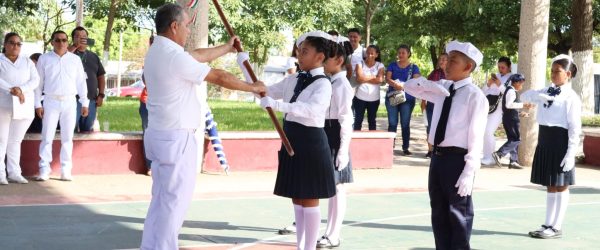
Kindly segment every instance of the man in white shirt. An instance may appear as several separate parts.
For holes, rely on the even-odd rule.
[[[421,77],[407,81],[405,85],[406,92],[418,98],[435,103],[430,134],[429,141],[434,147],[430,167],[428,185],[432,215],[432,225],[437,249],[470,249],[470,239],[474,214],[471,195],[475,173],[479,168],[483,143],[483,138],[489,104],[483,94],[476,85],[472,84],[471,72],[482,62],[483,56],[479,50],[470,43],[463,43],[452,41],[446,45],[446,51],[449,55],[449,61],[446,70],[446,80],[441,80],[437,83]]]
[[[231,74],[221,70],[212,69],[205,63],[232,51],[234,42],[239,42],[235,36],[228,44],[206,49],[197,49],[188,53],[183,48],[190,33],[189,26],[192,21],[181,6],[169,3],[162,6],[157,11],[155,19],[157,35],[146,56],[144,72],[148,94],[147,104],[148,114],[148,128],[144,136],[145,149],[148,159],[152,161],[152,198],[144,225],[141,249],[177,249],[178,232],[184,222],[184,217],[192,198],[196,177],[196,169],[199,163],[197,155],[197,144],[194,134],[196,129],[203,130],[204,113],[202,107],[204,102],[198,94],[198,88],[203,85],[205,80],[226,88],[256,93],[267,92],[264,84],[260,81],[251,85],[245,83]]]
[[[362,63],[365,56],[365,52],[364,48],[360,45],[361,37],[360,32],[358,28],[352,28],[348,30],[347,35],[353,50],[353,52],[350,56],[350,62],[346,65],[346,69],[347,75],[346,75],[350,82],[352,87],[356,87],[359,83],[356,80],[356,75],[355,68],[356,70],[356,65]]]
[[[52,160],[52,144],[55,135],[57,123],[60,122],[61,132],[61,150],[60,154],[61,168],[61,180],[72,181],[71,171],[72,165],[73,136],[75,127],[77,106],[76,101],[76,95],[80,95],[79,101],[82,105],[81,114],[85,118],[88,114],[89,101],[87,95],[86,75],[80,58],[67,50],[68,35],[63,31],[55,31],[50,38],[54,50],[40,56],[37,67],[41,82],[35,92],[35,102],[36,114],[42,118],[42,135],[39,154],[41,159],[39,163],[40,172],[36,180],[41,181],[48,180],[51,172],[50,164]],[[42,93],[44,94],[44,103],[41,105]]]

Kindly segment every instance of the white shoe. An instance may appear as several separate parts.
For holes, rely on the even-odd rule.
[[[6,178],[7,177],[0,177],[0,185],[7,185],[9,184]]]
[[[20,175],[13,177],[8,177],[8,181],[11,182],[22,184],[27,184],[28,182],[29,181],[22,176]]]
[[[72,173],[62,173],[60,179],[60,180],[65,181],[72,181],[73,179],[72,175],[70,174]]]
[[[35,179],[37,181],[45,181],[49,179],[50,170],[40,169],[40,173],[39,174]]]

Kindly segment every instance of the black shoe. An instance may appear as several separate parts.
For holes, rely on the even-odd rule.
[[[552,226],[541,225],[541,228],[537,229],[538,230],[531,231],[529,232],[529,236],[534,237],[545,230],[551,227]]]
[[[550,227],[538,233],[531,237],[545,239],[550,239],[561,238],[562,236],[562,230],[557,230],[550,226]]]
[[[516,162],[511,162],[508,167],[510,169],[523,169],[523,167],[519,164]]]
[[[431,158],[432,156],[432,151],[428,151],[426,155],[425,154],[425,158]]]
[[[406,156],[409,156],[413,154],[408,150],[403,150],[403,154]]]
[[[282,235],[286,235],[295,234],[296,232],[296,225],[294,221],[293,225],[284,227],[283,229],[279,229],[278,232],[278,234]]]
[[[322,236],[320,240],[318,242],[317,240],[316,248],[332,248],[339,247],[341,243],[341,240],[338,240],[335,245],[327,236]]]
[[[496,152],[493,152],[492,154],[492,158],[493,158],[495,162],[498,167],[502,167],[500,160],[503,157],[501,156]]]

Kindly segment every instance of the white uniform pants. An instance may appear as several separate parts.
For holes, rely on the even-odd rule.
[[[502,111],[500,106],[493,113],[488,115],[487,123],[484,137],[483,156],[482,161],[490,163],[493,162],[492,154],[495,150],[496,144],[496,140],[494,134],[497,129],[502,121]]]
[[[144,224],[141,249],[164,250],[171,250],[178,249],[178,234],[192,198],[196,180],[196,169],[198,165],[197,148],[197,143],[192,130],[159,131],[147,129],[144,136],[144,142],[147,156],[152,162],[152,198]]]
[[[12,119],[12,110],[7,107],[0,107],[0,177],[5,177],[5,169],[7,169],[8,175],[9,177],[14,178],[21,175],[20,159],[21,153],[21,143],[27,130],[32,122],[33,118],[29,119],[17,119],[19,120]],[[5,166],[5,155],[7,164]]]
[[[40,148],[39,154],[41,159],[39,163],[40,172],[50,173],[50,164],[52,161],[52,146],[58,122],[60,123],[61,148],[60,153],[61,171],[64,172],[70,173],[72,166],[73,137],[76,121],[76,114],[77,108],[75,96],[71,97],[59,98],[50,97],[46,96],[43,103],[44,112],[42,122],[42,128]]]

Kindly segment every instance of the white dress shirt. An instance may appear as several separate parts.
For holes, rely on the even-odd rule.
[[[484,95],[500,95],[500,94],[505,92],[506,89],[505,84],[508,80],[512,74],[513,73],[508,73],[504,75],[499,74],[501,73],[496,73],[497,78],[500,79],[500,86],[496,85],[497,84],[492,84],[488,88],[487,84],[484,85],[482,89],[484,93]]]
[[[353,70],[352,71],[352,76],[356,77],[356,73],[355,68],[356,70],[356,65],[362,63],[363,61],[365,51],[363,47],[360,44],[353,52],[350,56],[350,62]]]
[[[148,93],[147,107],[148,109],[148,128],[156,130],[163,130],[196,129],[200,127],[204,120],[205,111],[202,107],[202,103],[206,102],[206,97],[198,95],[201,91],[200,86],[206,84],[203,79],[207,76],[211,69],[208,65],[197,61],[181,46],[168,38],[158,35],[149,49],[144,60],[144,71]]]
[[[371,102],[376,101],[380,99],[380,90],[381,84],[364,83],[360,83],[356,90],[356,97],[361,100]],[[364,62],[357,64],[360,65],[364,76],[372,76],[376,77],[379,71],[385,67],[381,62],[376,62],[372,67],[368,67]],[[354,71],[357,71],[357,66],[356,66]]]
[[[297,83],[297,73],[285,78],[281,81],[272,85],[268,86],[268,90],[267,95],[274,99],[281,99],[285,102],[279,104],[279,110],[285,113],[285,120],[296,122],[307,126],[324,128],[325,117],[331,101],[332,88],[331,83],[328,79],[322,78],[315,81],[305,88],[299,95],[295,103],[289,103],[294,93],[294,89]],[[322,66],[309,71],[313,76],[324,75],[324,70]]]
[[[483,145],[483,139],[487,121],[487,116],[489,105],[485,97],[479,88],[472,83],[472,78],[469,77],[454,83],[455,94],[452,100],[452,104],[446,129],[445,138],[439,145],[441,147],[458,147],[467,149],[468,153],[465,157],[465,169],[475,170],[479,168]],[[418,98],[426,100],[435,104],[433,114],[430,134],[435,136],[438,123],[442,110],[444,101],[446,96],[437,92],[437,87],[434,85],[440,83],[444,88],[448,89],[453,82],[449,80],[441,80],[437,82],[427,80],[423,77],[410,79],[404,86],[406,92]],[[430,136],[428,140],[430,144],[434,144],[434,136]]]
[[[505,101],[505,105],[507,109],[522,109],[523,107],[523,103],[519,102],[515,102],[517,95],[516,91],[514,88],[510,88],[506,93],[505,97],[504,95]]]
[[[34,63],[27,57],[19,55],[14,63],[2,53],[0,56],[0,107],[12,108],[13,104],[13,97],[10,93],[10,89],[14,87],[19,87],[24,95],[26,103],[31,105],[30,107],[33,111],[34,95],[34,90],[39,86],[39,76]]]
[[[346,71],[342,71],[331,76],[332,88],[332,93],[330,106],[325,119],[337,119],[341,126],[340,137],[340,151],[345,152],[349,152],[350,141],[353,128],[353,115],[351,107],[352,106],[353,92],[352,88],[346,76]]]
[[[547,104],[547,100],[539,98],[539,94],[547,94],[548,87],[538,90],[529,90],[522,94],[521,98],[523,102],[536,104],[537,108],[537,121],[540,125],[561,127],[567,129],[569,137],[568,148],[567,154],[571,154],[571,157],[574,157],[578,147],[581,133],[582,132],[581,115],[581,101],[579,97],[573,89],[566,84],[561,86],[561,93],[555,97],[550,107],[544,107],[544,104]],[[554,83],[550,87],[556,87]]]
[[[37,69],[40,79],[39,87],[35,90],[35,108],[42,107],[41,102],[42,93],[46,96],[66,97],[79,95],[79,101],[83,107],[88,107],[89,103],[87,96],[87,85],[86,81],[87,77],[82,63],[80,57],[70,52],[66,52],[63,56],[60,56],[53,51],[40,55],[37,65]]]

